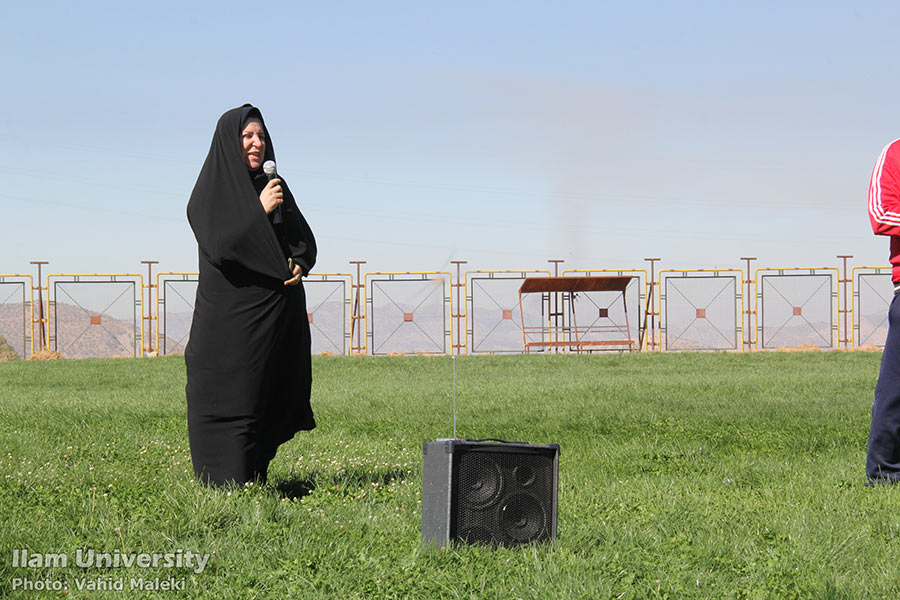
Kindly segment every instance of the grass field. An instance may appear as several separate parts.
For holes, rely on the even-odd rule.
[[[473,546],[427,551],[420,544],[422,441],[451,435],[451,358],[315,357],[313,404],[320,427],[283,445],[271,468],[269,484],[224,492],[200,488],[192,480],[185,420],[183,359],[175,358],[0,363],[0,593],[17,597],[342,598],[897,598],[900,591],[900,491],[889,486],[864,487],[865,446],[879,353],[793,353],[474,357],[458,358],[458,436],[560,443],[559,534],[555,544],[495,549]],[[78,548],[111,553],[194,552],[211,555],[203,572],[182,568],[82,568],[73,564]],[[13,568],[13,549],[69,555],[67,567]],[[183,581],[183,591],[129,591],[130,578]],[[68,583],[68,593],[13,590],[16,579]],[[112,585],[124,576],[125,592],[78,590],[78,582]]]

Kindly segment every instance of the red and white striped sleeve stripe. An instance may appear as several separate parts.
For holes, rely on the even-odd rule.
[[[881,235],[893,235],[900,236],[900,145],[900,140],[896,140],[884,148],[879,156],[874,168],[869,188],[868,210],[871,224],[874,232]]]

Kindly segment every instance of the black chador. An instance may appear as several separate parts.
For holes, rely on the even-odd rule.
[[[316,261],[316,242],[286,183],[282,180],[283,200],[280,210],[267,215],[258,196],[268,180],[263,173],[249,170],[242,156],[241,133],[248,118],[260,119],[266,136],[265,160],[275,160],[272,142],[258,109],[248,105],[228,111],[219,119],[208,155],[190,197],[186,213],[199,247],[199,280],[189,342],[185,351],[187,412],[191,454],[195,475],[203,482],[218,485],[266,479],[268,465],[280,444],[292,438],[297,431],[316,427],[309,400],[311,385],[311,340],[303,285],[284,285],[293,276],[290,264],[299,264],[305,276]]]

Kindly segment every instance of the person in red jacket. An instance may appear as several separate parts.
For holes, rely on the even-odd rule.
[[[868,212],[874,234],[890,236],[890,256],[894,296],[890,305],[888,319],[889,327],[876,388],[869,436],[866,475],[871,483],[893,483],[900,480],[900,298],[900,221],[900,140],[896,140],[884,148],[875,164],[869,189]]]

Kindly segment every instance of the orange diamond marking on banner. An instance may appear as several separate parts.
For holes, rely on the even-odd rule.
[[[505,320],[512,320],[512,310],[503,309],[502,312],[502,318]]]
[[[702,318],[706,318],[706,309],[704,308],[697,308],[696,311],[696,318],[700,319]]]
[[[413,313],[411,312],[404,312],[404,322],[413,322]]]
[[[794,307],[793,308],[793,316],[802,316],[802,307],[796,306]]]
[[[313,315],[312,311],[307,313],[308,321],[311,325],[313,322]]]
[[[101,324],[101,316],[91,316],[90,319],[90,324],[93,325],[97,325]]]

